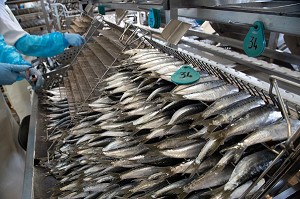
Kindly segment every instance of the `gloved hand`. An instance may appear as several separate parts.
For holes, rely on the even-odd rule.
[[[42,87],[44,83],[44,79],[41,73],[41,72],[34,68],[29,68],[29,70],[25,72],[26,74],[26,78],[32,87],[33,90],[36,90]]]
[[[64,36],[70,46],[80,46],[85,43],[85,38],[78,34],[66,33],[65,32]]]
[[[24,75],[25,71],[29,69],[31,67],[28,65],[18,65],[14,64],[0,63],[0,85],[10,85],[17,81],[22,79],[22,76],[24,79]]]

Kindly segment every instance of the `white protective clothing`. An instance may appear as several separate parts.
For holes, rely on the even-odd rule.
[[[12,85],[4,86],[5,91],[13,109],[16,111],[21,121],[25,116],[30,115],[31,110],[30,95],[28,90],[29,84],[25,79],[21,81],[17,82]],[[2,34],[5,40],[8,45],[14,46],[16,41],[28,33],[22,29],[22,28],[14,16],[9,8],[5,4],[5,0],[0,0],[0,34]]]
[[[25,165],[25,151],[20,146],[18,142],[18,129],[20,128],[12,116],[10,111],[4,99],[1,90],[0,92],[0,128],[1,126],[0,135],[1,136],[0,143],[0,199],[21,199],[23,185]],[[31,111],[30,95],[27,89],[29,85],[26,80],[17,82],[10,86],[3,86],[11,103],[21,120],[27,115],[29,115]],[[0,33],[4,36],[6,43],[13,46],[17,40],[26,34],[26,33],[21,27],[16,19],[8,7],[4,5],[5,1],[4,0],[0,0]]]
[[[24,175],[25,163],[25,152],[20,146],[18,142],[18,125],[12,116],[10,111],[4,99],[2,92],[0,90],[0,127],[1,125],[0,136],[1,136],[0,143],[0,196],[1,199],[21,199],[22,190],[23,186]]]

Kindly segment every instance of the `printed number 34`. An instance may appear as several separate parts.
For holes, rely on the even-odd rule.
[[[193,76],[189,73],[191,72],[182,72],[180,73],[181,77],[182,78],[191,77]]]
[[[257,47],[258,47],[256,41],[257,43],[257,38],[252,36],[251,35],[250,46],[247,47],[250,49],[254,47],[256,51]]]

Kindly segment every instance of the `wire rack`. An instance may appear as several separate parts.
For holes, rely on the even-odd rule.
[[[156,48],[200,69],[218,77],[248,92],[252,95],[259,96],[267,103],[271,103],[277,105],[284,112],[282,103],[285,103],[287,107],[287,113],[291,114],[295,117],[299,118],[299,107],[300,103],[296,103],[299,96],[289,94],[294,97],[289,99],[285,94],[281,99],[279,94],[274,95],[272,89],[270,89],[270,84],[266,87],[259,84],[254,84],[252,78],[247,79],[241,78],[239,73],[231,73],[223,69],[216,63],[188,52],[182,51],[168,46],[158,40],[152,38],[151,33],[137,28],[131,25],[127,25],[124,29],[115,25],[110,22],[106,22],[112,30],[112,34],[107,30],[103,30],[97,26],[87,40],[87,44],[79,50],[69,67],[65,68],[62,72],[64,79],[58,83],[62,82],[67,89],[68,100],[70,107],[75,112],[73,119],[78,121],[76,116],[79,111],[86,110],[86,103],[94,97],[99,95],[98,90],[99,84],[103,78],[109,74],[115,72],[109,67],[114,64],[118,64],[118,60],[122,58],[121,52],[127,49],[136,47],[149,48]],[[262,145],[279,155],[271,166],[257,179],[256,184],[262,178],[269,179],[261,189],[251,198],[259,198],[267,193],[276,183],[285,172],[287,168],[291,167],[296,159],[299,158],[300,149],[300,145],[294,146],[288,141],[289,145],[281,142],[276,149],[270,148],[265,144]],[[270,172],[277,160],[286,157],[278,170],[272,173]],[[98,37],[95,33],[96,30],[105,37]],[[295,141],[299,132],[289,140]],[[58,77],[54,73],[52,78]],[[247,193],[252,187],[245,192]]]
[[[235,85],[241,90],[246,91],[252,95],[261,97],[266,103],[271,103],[278,106],[285,118],[289,117],[285,113],[292,114],[299,119],[299,104],[294,102],[287,99],[282,100],[279,92],[274,96],[272,87],[274,87],[273,83],[271,80],[275,78],[283,81],[285,80],[275,77],[270,77],[271,84],[269,90],[254,85],[250,82],[247,82],[232,74],[228,73],[213,65],[209,62],[199,59],[193,56],[170,47],[158,41],[151,39],[147,39],[150,44],[154,47],[179,59],[200,69],[218,77],[223,80]],[[245,192],[242,198],[245,198],[246,196],[257,183],[263,178],[268,179],[268,181],[250,198],[261,198],[267,194],[276,184],[290,168],[292,168],[295,162],[299,159],[300,149],[300,144],[296,146],[293,145],[296,140],[299,136],[300,130],[292,137],[286,142],[280,143],[276,149],[270,147],[266,144],[262,144],[263,146],[277,154],[276,158],[273,162],[265,171],[261,176],[259,176],[249,189]],[[284,159],[284,161],[278,169],[278,161]],[[294,84],[292,81],[288,83]],[[291,146],[290,143],[294,143]],[[280,99],[282,101],[280,104]],[[300,85],[297,85],[298,88]],[[273,168],[277,167],[277,169]]]

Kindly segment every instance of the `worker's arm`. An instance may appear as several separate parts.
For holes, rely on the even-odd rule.
[[[30,56],[43,57],[50,57],[54,56],[63,52],[66,47],[71,46],[78,46],[82,45],[85,41],[85,39],[81,36],[77,34],[71,34],[65,33],[65,34],[58,32],[52,32],[54,33],[45,34],[40,36],[27,34],[20,38],[15,44],[15,46],[22,54]]]
[[[17,81],[21,80],[25,77],[29,82],[32,85],[33,89],[37,89],[41,87],[43,85],[44,81],[44,80],[41,73],[37,70],[35,68],[31,68],[31,64],[24,60],[22,57],[13,46],[10,46],[6,44],[2,35],[0,35],[0,85],[10,85]]]

